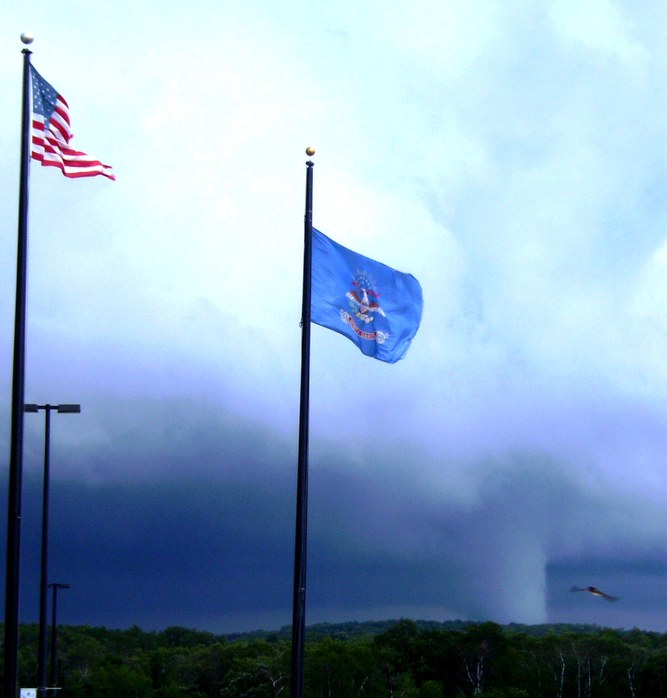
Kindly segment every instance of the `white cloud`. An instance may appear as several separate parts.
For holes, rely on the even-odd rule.
[[[628,12],[624,10],[623,4],[610,0],[584,0],[580,2],[569,0],[560,0],[554,3],[549,3],[549,11],[554,30],[565,38],[583,46],[602,57],[609,57],[619,62],[623,66],[633,71],[642,70],[649,58],[646,48],[633,36],[633,25]]]

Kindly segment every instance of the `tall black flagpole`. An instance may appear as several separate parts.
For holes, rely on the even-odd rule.
[[[307,540],[309,407],[310,355],[311,309],[312,222],[312,206],[313,162],[309,160],[306,164],[306,193],[304,227],[304,253],[303,276],[301,364],[300,410],[296,517],[293,607],[291,661],[291,698],[303,698],[304,688],[304,651],[305,629],[306,579]],[[310,156],[314,155],[315,149],[308,147],[305,152]]]
[[[4,652],[4,698],[16,698],[18,691],[19,582],[20,568],[21,512],[23,453],[23,427],[24,405],[27,252],[28,194],[30,146],[30,50],[23,49],[23,77],[22,124],[18,230],[13,371],[10,464],[9,477],[6,577]],[[20,37],[25,44],[32,42],[32,37],[25,34]]]

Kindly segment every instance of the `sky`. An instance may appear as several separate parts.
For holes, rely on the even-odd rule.
[[[81,404],[81,415],[52,415],[49,580],[72,585],[58,597],[60,623],[159,629],[176,625],[223,633],[291,624],[300,364],[305,147],[315,147],[313,225],[341,244],[418,278],[425,300],[421,326],[404,360],[392,365],[366,357],[346,338],[321,326],[312,327],[307,623],[398,618],[489,620],[501,623],[591,623],[614,628],[667,629],[667,6],[624,0],[448,0],[316,2],[124,0],[108,3],[9,0],[3,7],[0,48],[0,259],[0,455],[1,562],[4,568],[11,401],[23,31],[34,33],[32,64],[69,101],[75,146],[113,166],[117,179],[70,180],[33,162],[30,177],[26,402]],[[44,417],[25,414],[20,615],[25,623],[37,620]],[[569,591],[590,584],[621,598],[615,602]]]

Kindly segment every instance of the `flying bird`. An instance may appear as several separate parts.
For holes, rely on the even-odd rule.
[[[585,591],[597,596],[604,598],[609,601],[616,601],[620,597],[613,596],[605,593],[593,586],[589,586],[581,588],[572,586],[570,591],[574,592]]]

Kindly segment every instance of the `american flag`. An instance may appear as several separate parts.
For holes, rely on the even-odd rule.
[[[70,128],[69,107],[67,102],[38,72],[31,64],[31,74],[33,101],[32,118],[32,158],[41,162],[43,166],[52,166],[61,169],[64,176],[74,178],[102,175],[115,180],[111,167],[88,155],[72,148],[69,144],[73,136]]]

